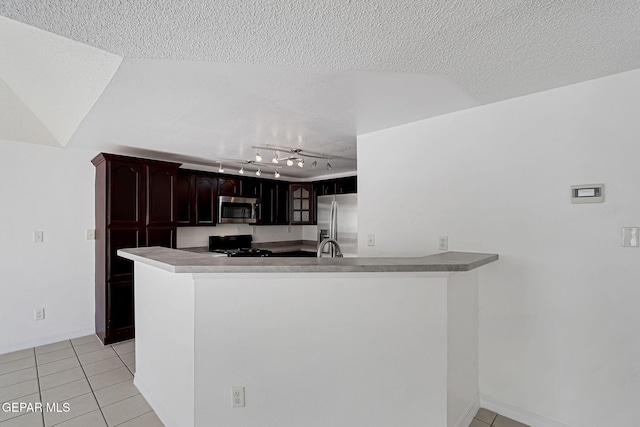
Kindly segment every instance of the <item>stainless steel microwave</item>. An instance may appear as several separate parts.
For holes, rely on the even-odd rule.
[[[248,198],[228,196],[218,196],[218,223],[222,224],[227,223],[234,223],[257,224],[259,217],[259,211],[260,199],[254,198]]]

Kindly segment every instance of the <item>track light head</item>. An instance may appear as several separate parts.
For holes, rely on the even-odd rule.
[[[304,159],[300,159],[297,164],[299,166],[297,167],[303,168],[304,166]]]
[[[316,169],[317,165],[317,161],[314,160],[311,165],[312,170],[313,169]]]
[[[291,158],[288,158],[286,162],[287,166],[292,166],[294,162],[293,161]]]
[[[255,156],[255,160],[258,162],[261,162],[262,161],[262,157],[259,151],[257,151]]]
[[[244,166],[241,166],[240,170],[237,172],[242,175],[243,173],[244,175]]]
[[[327,161],[326,168],[327,170],[331,170],[332,168],[331,164]]]
[[[256,175],[259,176],[260,176],[262,172],[261,173],[261,169],[259,169],[256,171]]]
[[[272,160],[272,163],[276,164],[280,163],[279,162],[278,152],[276,151]]]
[[[278,170],[276,170],[274,174],[275,178],[280,178],[280,174]]]
[[[219,173],[223,173],[224,171],[224,169],[222,165],[222,162],[219,161],[218,164],[219,162],[219,166],[218,171]]]

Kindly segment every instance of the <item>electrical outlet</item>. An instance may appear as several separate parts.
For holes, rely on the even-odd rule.
[[[441,236],[439,237],[438,238],[438,249],[441,250],[448,250],[448,237],[446,236]]]
[[[33,242],[36,243],[43,243],[43,231],[34,231],[33,234]]]
[[[45,313],[44,308],[39,308],[34,310],[34,319],[35,321],[44,320],[45,316]]]
[[[89,240],[95,240],[96,238],[96,230],[94,229],[88,229],[86,235],[86,239]]]
[[[375,234],[369,234],[367,240],[368,246],[375,246]]]
[[[245,405],[245,394],[244,387],[242,386],[233,386],[232,389],[232,406],[235,407],[244,407]]]

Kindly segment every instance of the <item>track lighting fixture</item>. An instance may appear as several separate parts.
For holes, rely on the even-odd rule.
[[[311,165],[312,170],[313,169],[316,169],[317,165],[317,161],[315,160],[314,160]]]
[[[224,169],[222,165],[222,162],[218,161],[219,165],[218,172],[223,173],[224,171]]]
[[[241,166],[240,170],[237,172],[242,175],[244,174],[244,166]]]
[[[326,168],[327,170],[331,170],[332,168],[331,164],[327,161]]]
[[[255,160],[258,162],[261,162],[262,161],[262,157],[259,151],[257,151],[255,156]]]
[[[276,150],[273,158],[272,161],[272,163],[276,164],[280,163],[279,162],[278,152]]]
[[[262,172],[261,173],[261,169],[259,169],[256,171],[256,175],[259,176],[260,176]]]
[[[280,174],[278,169],[277,168],[274,174],[275,178],[280,178]]]
[[[293,164],[294,163],[292,158],[288,158],[286,162],[287,166],[292,166]]]
[[[297,164],[299,166],[297,167],[303,168],[304,166],[304,159],[300,159]]]

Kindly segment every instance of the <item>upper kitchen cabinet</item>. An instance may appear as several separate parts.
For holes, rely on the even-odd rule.
[[[198,225],[205,225],[212,226],[216,224],[217,220],[217,200],[219,177],[212,173],[202,172],[180,169],[178,173],[176,188],[177,220],[177,224],[181,226]]]
[[[340,194],[357,193],[357,179],[356,175],[351,177],[347,177],[328,180],[318,181],[314,182],[314,188],[317,196]]]
[[[217,220],[217,198],[218,180],[215,176],[201,175],[196,175],[195,180],[195,210],[196,214],[195,223],[197,225],[215,225]]]
[[[357,176],[339,178],[335,180],[335,194],[344,194],[357,193]]]
[[[242,184],[239,178],[232,177],[218,177],[218,195],[223,196],[240,196],[242,193]]]
[[[176,207],[176,216],[178,225],[195,225],[195,173],[183,169],[179,169],[176,181],[175,197]]]
[[[295,225],[304,225],[313,224],[314,220],[314,196],[313,185],[310,183],[292,183],[290,186],[290,224]]]
[[[133,264],[117,255],[117,249],[156,245],[176,248],[176,213],[175,194],[179,164],[100,153],[92,161],[96,168],[95,195],[95,225],[96,229],[95,266],[95,319],[96,333],[105,345],[134,337],[133,288]]]
[[[242,178],[241,183],[241,196],[249,198],[261,198],[262,194],[263,194],[262,189],[262,184],[264,180],[259,179],[255,178]]]

